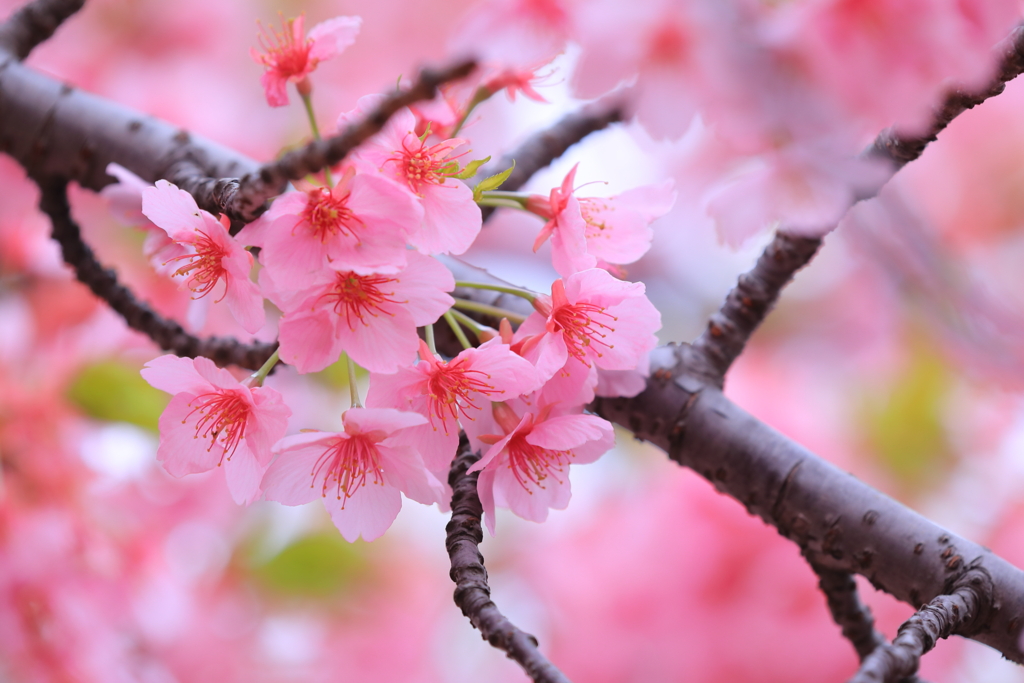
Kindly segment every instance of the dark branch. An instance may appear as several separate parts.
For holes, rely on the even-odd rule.
[[[189,334],[178,324],[163,317],[145,304],[138,301],[128,289],[119,284],[115,274],[98,263],[91,249],[82,239],[79,227],[72,219],[67,199],[66,181],[51,181],[40,184],[41,193],[40,208],[52,221],[54,239],[60,244],[64,260],[75,270],[77,278],[91,289],[95,295],[104,300],[125,319],[128,326],[148,336],[163,349],[184,357],[204,356],[223,366],[231,364],[255,370],[261,367],[272,354],[277,345],[260,343],[245,345],[233,339],[208,338],[201,339]]]
[[[500,189],[504,191],[520,190],[532,176],[559,158],[571,147],[589,135],[623,119],[623,105],[598,102],[585,107],[564,117],[553,126],[532,136],[514,151],[504,156],[498,163],[488,167],[480,174],[481,178],[498,173],[510,167],[514,159],[516,168]],[[494,212],[494,207],[486,207],[482,210],[484,221]]]
[[[870,151],[872,155],[888,159],[894,163],[897,169],[918,158],[928,144],[936,140],[939,133],[943,130],[960,114],[1003,92],[1006,83],[1024,72],[1024,26],[1019,26],[1003,43],[1003,54],[995,75],[988,85],[979,91],[971,92],[956,90],[949,93],[934,114],[932,124],[926,132],[917,136],[902,136],[894,130],[886,131],[877,138]]]
[[[472,624],[491,645],[506,652],[508,657],[518,662],[534,682],[541,683],[570,683],[568,679],[539,652],[536,639],[516,627],[502,614],[491,600],[486,571],[478,547],[483,538],[481,526],[482,507],[477,492],[478,473],[466,472],[481,456],[470,451],[464,434],[460,442],[459,454],[452,464],[449,476],[449,483],[453,489],[452,518],[446,527],[446,547],[451,560],[450,576],[456,584],[454,596],[455,602]]]
[[[311,142],[301,149],[287,153],[278,160],[262,167],[256,172],[242,177],[237,187],[223,187],[221,198],[225,202],[220,210],[234,220],[251,221],[261,212],[266,201],[273,196],[280,193],[287,182],[301,179],[340,162],[357,146],[382,129],[392,115],[402,108],[419,101],[433,98],[441,84],[465,77],[476,68],[476,63],[470,59],[438,71],[424,69],[412,87],[388,96],[367,116],[360,121],[349,126],[340,134],[323,140]],[[193,193],[208,190],[215,193],[219,181],[211,183],[202,178],[203,184],[184,188]],[[200,196],[206,201],[207,196],[201,192]]]
[[[85,0],[35,0],[16,11],[9,19],[0,26],[0,53],[6,53],[18,60],[24,60],[36,46],[49,39],[65,20],[82,8]]]
[[[933,648],[937,640],[955,634],[967,634],[978,624],[984,623],[992,606],[992,590],[991,581],[984,570],[971,570],[960,577],[952,594],[938,596],[922,608],[901,626],[893,643],[881,646],[864,660],[859,671],[850,679],[848,683],[894,683],[917,672],[921,656]]]
[[[822,242],[820,238],[801,237],[778,232],[763,253],[752,270],[740,276],[738,283],[729,293],[720,310],[711,317],[706,330],[693,344],[694,350],[704,358],[711,373],[707,378],[720,387],[728,369],[742,351],[746,343],[774,305],[781,291],[799,269],[806,265],[817,252]]]
[[[863,574],[874,586],[916,607],[948,592],[950,584],[971,568],[986,571],[991,580],[992,593],[985,596],[994,603],[982,632],[964,634],[993,647],[1018,664],[1024,660],[1019,641],[1024,620],[1024,573],[989,550],[951,533],[853,477],[771,429],[733,404],[701,374],[690,373],[695,354],[688,345],[658,348],[652,356],[652,376],[645,391],[635,398],[597,399],[592,407],[598,414],[633,431],[635,435],[664,449],[672,459],[706,477],[719,491],[734,498],[799,546],[810,563],[826,570]]]
[[[823,568],[811,562],[812,567],[819,579],[819,587],[826,597],[829,609],[836,624],[841,628],[843,636],[850,641],[858,656],[861,662],[878,647],[886,644],[886,638],[874,628],[874,619],[868,607],[859,600],[856,582],[850,573]]]

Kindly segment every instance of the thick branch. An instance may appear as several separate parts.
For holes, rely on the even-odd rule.
[[[731,496],[796,543],[810,563],[828,570],[865,575],[874,586],[916,607],[950,591],[951,584],[970,568],[985,570],[990,578],[992,608],[985,629],[969,636],[995,648],[1016,663],[1024,661],[1019,642],[1024,612],[1024,572],[984,548],[946,530],[816,456],[741,410],[701,376],[689,372],[695,354],[688,345],[659,348],[652,357],[652,377],[645,391],[633,399],[599,399],[592,405],[596,412],[666,450],[672,459],[704,476],[721,492]]]
[[[469,449],[467,440],[463,434],[458,455],[451,466],[449,482],[453,490],[452,518],[446,527],[446,547],[451,560],[450,576],[456,584],[454,600],[472,624],[491,645],[506,652],[508,657],[520,664],[533,681],[540,683],[570,683],[568,679],[539,652],[536,639],[513,625],[498,609],[491,600],[486,571],[478,547],[483,538],[481,526],[482,507],[476,490],[478,473],[467,474],[467,470],[481,457]]]
[[[850,679],[848,683],[895,683],[903,678],[914,674],[919,666],[921,656],[932,649],[939,638],[946,638],[950,635],[970,633],[977,624],[984,622],[991,605],[993,591],[988,576],[983,570],[975,569],[964,574],[958,581],[952,594],[938,596],[922,608],[901,626],[893,643],[881,646],[865,659],[856,675]]]
[[[0,60],[4,52],[18,60],[24,60],[35,47],[50,38],[65,20],[82,8],[85,0],[35,0],[16,11],[0,27]]]
[[[163,317],[145,304],[138,301],[128,289],[119,284],[115,274],[98,263],[93,252],[82,239],[78,225],[72,219],[67,199],[66,181],[49,181],[41,185],[40,209],[52,220],[54,239],[60,244],[64,260],[74,269],[77,277],[126,320],[128,326],[148,336],[162,348],[184,357],[205,356],[221,366],[236,365],[255,370],[261,367],[272,354],[277,345],[260,343],[245,345],[234,339],[207,338],[201,339],[189,334],[178,324]]]

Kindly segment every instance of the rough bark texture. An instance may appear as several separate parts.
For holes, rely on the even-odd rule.
[[[887,644],[884,636],[874,628],[874,619],[866,605],[859,599],[856,583],[851,573],[822,568],[812,562],[811,567],[819,577],[819,587],[825,596],[832,618],[841,628],[843,636],[847,638],[853,646],[861,662],[878,647]]]
[[[970,570],[960,577],[952,594],[939,596],[926,605],[901,626],[893,643],[880,646],[866,658],[856,675],[850,679],[848,683],[895,683],[905,676],[913,675],[918,669],[921,656],[933,648],[937,640],[958,633],[970,633],[976,624],[984,621],[991,606],[990,599],[992,592],[989,578],[985,570]]]
[[[481,458],[469,449],[465,435],[460,439],[459,454],[453,462],[449,476],[449,483],[453,490],[452,517],[446,528],[446,547],[451,560],[450,578],[456,583],[454,600],[473,625],[492,646],[506,652],[508,657],[520,664],[533,681],[540,683],[569,683],[569,679],[540,653],[537,641],[533,636],[518,629],[502,614],[491,600],[484,560],[478,549],[483,537],[481,525],[482,508],[477,492],[478,473],[467,473],[468,468]]]
[[[0,27],[0,49],[19,61],[25,59],[35,47],[51,37],[64,21],[83,7],[84,0],[38,0],[19,9]]]

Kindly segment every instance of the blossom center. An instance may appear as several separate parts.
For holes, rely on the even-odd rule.
[[[394,299],[394,291],[381,291],[383,287],[398,280],[381,275],[359,275],[353,272],[337,273],[334,287],[318,300],[325,300],[330,304],[337,315],[344,317],[350,330],[354,330],[356,322],[365,326],[369,324],[365,317],[376,317],[380,314],[394,315],[383,308],[387,304],[400,304],[408,302]]]
[[[595,353],[598,357],[602,357],[602,348],[609,349],[614,347],[604,341],[609,334],[616,330],[608,324],[614,322],[617,318],[605,312],[604,308],[592,303],[580,302],[575,304],[564,304],[553,309],[549,321],[549,332],[561,331],[568,352],[589,367],[590,363],[585,358],[590,353]],[[603,318],[605,322],[598,319]]]
[[[195,438],[211,441],[207,453],[219,445],[224,449],[218,467],[225,459],[230,460],[244,436],[251,409],[250,405],[237,394],[223,391],[203,394],[196,396],[187,404],[192,410],[182,421],[183,425],[194,413],[199,413],[195,428]]]
[[[310,61],[309,54],[313,43],[311,39],[303,40],[301,34],[295,31],[294,20],[287,20],[284,25],[284,31],[280,32],[273,29],[269,32],[261,25],[260,45],[266,53],[259,55],[260,62],[279,74],[283,78],[287,78],[303,76],[316,66],[316,60]]]
[[[357,218],[347,204],[350,193],[337,197],[327,188],[317,188],[309,191],[307,204],[301,216],[309,225],[313,234],[323,243],[333,236],[340,234],[354,236],[356,227],[364,227],[363,222]]]
[[[509,466],[518,482],[528,493],[533,494],[532,487],[546,489],[545,481],[550,477],[556,480],[559,484],[564,483],[561,477],[573,456],[572,451],[554,451],[537,446],[526,441],[525,434],[520,433],[512,437],[507,444],[507,450],[509,457]]]
[[[208,294],[226,274],[226,269],[223,265],[223,259],[228,255],[227,250],[215,241],[206,232],[198,231],[198,238],[191,244],[196,253],[187,254],[170,259],[167,263],[186,259],[186,263],[174,272],[174,276],[189,276],[186,285],[195,294],[194,298],[200,298]]]
[[[451,151],[451,140],[427,147],[422,140],[408,134],[402,145],[403,149],[388,160],[398,164],[397,174],[415,194],[420,195],[424,185],[442,185],[447,178],[457,175],[460,171],[458,161],[446,158]]]
[[[579,203],[582,216],[586,224],[585,233],[586,237],[589,238],[600,236],[611,237],[605,231],[611,230],[606,221],[596,219],[594,214],[602,210],[607,210],[607,205],[598,201],[593,198],[579,198]]]
[[[446,435],[448,431],[448,419],[457,420],[460,412],[464,417],[468,417],[466,410],[467,406],[479,411],[479,406],[473,403],[470,395],[474,392],[486,395],[501,393],[489,382],[490,376],[481,371],[463,367],[462,359],[456,359],[448,363],[439,363],[427,381],[427,392],[429,399],[429,418],[432,424],[436,416],[442,421]]]
[[[329,488],[333,489],[338,500],[342,501],[342,509],[359,488],[368,483],[379,485],[383,485],[384,480],[380,462],[380,454],[374,442],[364,435],[357,434],[336,439],[317,460],[311,473],[313,479],[312,488],[316,480],[323,472],[322,497],[327,498]]]

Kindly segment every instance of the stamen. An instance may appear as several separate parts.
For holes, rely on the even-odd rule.
[[[432,427],[436,430],[434,423],[435,416],[440,419],[446,434],[448,434],[448,418],[457,421],[460,414],[469,419],[467,409],[481,410],[471,399],[470,395],[474,392],[487,396],[502,393],[488,382],[491,376],[481,371],[460,367],[465,364],[463,359],[457,358],[448,363],[439,362],[427,383],[427,389],[429,400],[429,419]]]
[[[346,193],[339,197],[334,195],[329,188],[316,188],[309,191],[307,205],[300,216],[308,223],[312,231],[323,244],[328,238],[339,234],[357,237],[357,229],[365,228],[365,224],[348,208],[347,203],[350,193]]]
[[[219,443],[224,448],[218,467],[225,459],[230,460],[244,436],[251,407],[237,395],[224,391],[196,396],[188,405],[192,409],[181,423],[185,424],[190,416],[198,412],[201,416],[196,423],[196,433],[194,438],[210,439],[208,453]]]
[[[206,233],[198,230],[199,238],[192,244],[196,253],[182,255],[168,260],[164,264],[187,259],[187,263],[176,270],[173,275],[178,276],[190,275],[186,284],[195,294],[194,299],[207,295],[226,274],[226,269],[222,266],[222,261],[227,255],[227,251]],[[217,302],[221,301],[227,293],[225,289],[225,293]]]
[[[596,318],[602,316],[612,323],[618,319],[605,312],[604,308],[593,303],[582,302],[574,304],[566,304],[557,307],[552,311],[550,321],[557,330],[561,330],[568,352],[590,368],[590,363],[585,359],[588,349],[599,357],[603,355],[598,348],[610,349],[614,347],[602,341],[608,336],[605,332],[613,333],[616,329]]]
[[[327,498],[328,488],[333,488],[338,500],[342,501],[342,509],[359,488],[367,484],[384,485],[383,472],[380,465],[380,454],[375,444],[363,435],[355,435],[345,438],[337,438],[317,460],[311,472],[312,480],[311,487],[315,487],[315,482],[320,473],[326,470],[322,485],[322,497]]]
[[[391,282],[397,282],[397,279],[379,275],[359,275],[353,272],[337,274],[334,288],[318,298],[317,303],[326,299],[332,306],[335,313],[345,318],[350,330],[355,330],[355,321],[365,326],[369,324],[365,316],[377,317],[379,313],[391,316],[394,314],[383,309],[384,304],[403,304],[409,301],[393,299],[394,291],[381,291],[381,287]]]
[[[545,449],[527,442],[524,435],[517,434],[508,442],[509,466],[519,484],[529,493],[533,495],[532,487],[546,490],[545,481],[549,476],[560,484],[565,483],[560,476],[569,464],[574,455],[571,451],[556,451]]]

